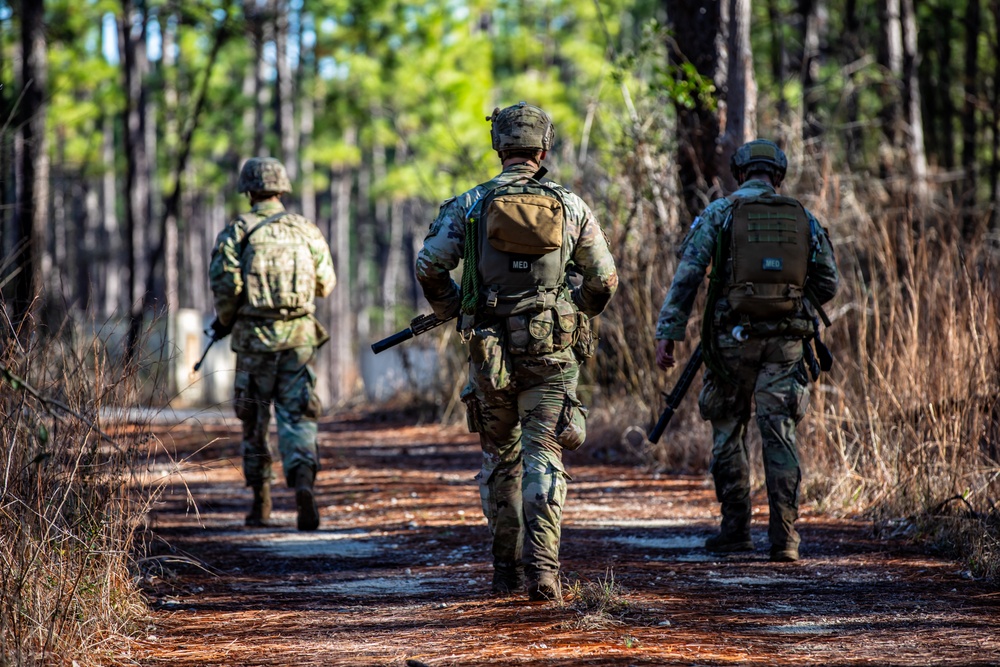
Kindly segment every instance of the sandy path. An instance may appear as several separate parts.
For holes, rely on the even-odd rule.
[[[585,591],[562,606],[527,603],[526,596],[491,598],[485,523],[474,481],[479,449],[465,429],[407,425],[347,417],[322,424],[323,467],[318,484],[323,525],[315,534],[294,531],[293,496],[285,489],[277,491],[275,518],[286,527],[250,530],[241,525],[250,495],[240,478],[236,421],[176,425],[163,434],[164,445],[186,458],[182,484],[177,476],[152,514],[158,553],[196,559],[204,568],[177,561],[152,582],[153,621],[140,650],[147,665],[407,665],[618,665],[1000,665],[1000,640],[997,636],[999,594],[968,577],[956,563],[920,555],[898,543],[874,541],[867,523],[823,519],[804,510],[802,562],[778,565],[767,561],[765,500],[755,496],[754,536],[759,550],[753,555],[727,558],[707,555],[699,546],[715,527],[717,507],[706,478],[657,476],[632,468],[592,464],[585,455],[574,455],[562,553],[565,581]],[[612,582],[622,592],[609,597],[613,607],[600,614],[587,590]]]

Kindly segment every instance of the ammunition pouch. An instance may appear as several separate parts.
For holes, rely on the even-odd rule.
[[[559,299],[554,306],[537,313],[526,313],[514,315],[505,318],[508,351],[516,355],[541,356],[559,352],[576,344],[579,340],[579,312],[571,301]]]

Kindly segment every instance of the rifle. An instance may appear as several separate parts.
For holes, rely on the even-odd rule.
[[[700,343],[692,354],[675,386],[669,394],[664,394],[666,405],[656,424],[647,437],[650,442],[654,443],[658,442],[683,398],[689,389],[703,361],[702,347]]]
[[[376,355],[415,336],[420,335],[445,323],[455,318],[453,317],[442,320],[438,318],[434,313],[429,314],[421,314],[411,320],[409,328],[403,330],[372,344],[371,348]]]

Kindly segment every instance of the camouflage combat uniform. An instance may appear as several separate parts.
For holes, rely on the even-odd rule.
[[[521,562],[530,583],[544,573],[558,576],[561,521],[569,480],[562,461],[562,448],[579,448],[585,438],[585,411],[576,394],[580,366],[572,346],[559,348],[552,338],[559,328],[548,315],[548,340],[539,340],[534,354],[511,336],[511,318],[480,318],[469,333],[470,363],[468,384],[462,394],[468,409],[470,431],[479,433],[484,460],[478,476],[483,511],[493,536],[492,551],[496,572],[508,572]],[[444,203],[425,240],[416,262],[416,275],[437,317],[455,316],[460,306],[460,289],[449,275],[463,257],[468,210],[492,187],[534,174],[536,167],[520,164],[508,167],[494,179]],[[570,316],[579,311],[592,318],[602,312],[617,288],[618,276],[605,234],[582,199],[553,183],[563,193],[567,222],[565,243],[570,244],[568,258],[582,276],[580,287],[562,290],[561,300],[570,305]]]
[[[796,441],[796,426],[804,417],[809,398],[808,377],[803,358],[803,339],[811,335],[815,327],[813,315],[805,310],[785,319],[753,322],[747,329],[751,337],[742,343],[733,337],[733,328],[741,323],[723,295],[717,302],[713,314],[713,330],[720,360],[736,385],[730,384],[706,369],[699,404],[702,417],[713,424],[713,444],[711,469],[722,510],[722,535],[749,535],[751,510],[748,453],[745,438],[753,398],[756,404],[756,420],[761,434],[769,508],[769,534],[772,550],[798,549],[799,537],[793,526],[798,516],[798,493],[801,476]],[[708,267],[714,258],[719,231],[727,221],[732,204],[728,197],[714,200],[695,221],[680,250],[681,259],[659,315],[656,337],[661,340],[683,340],[688,319]],[[838,274],[828,234],[807,210],[812,229],[811,249],[806,284],[821,304],[832,298],[838,286]],[[776,191],[764,180],[747,180],[732,197],[750,197]]]
[[[272,200],[255,204],[250,214],[241,216],[229,224],[217,237],[210,267],[210,278],[218,320],[225,325],[237,318],[233,327],[231,347],[237,354],[234,410],[243,423],[243,456],[246,485],[256,487],[273,481],[272,457],[268,442],[270,406],[273,402],[278,428],[278,446],[289,485],[293,485],[292,471],[303,467],[315,473],[318,468],[316,419],[321,411],[314,390],[316,377],[312,368],[315,349],[326,341],[327,334],[313,316],[313,297],[326,297],[334,287],[336,280],[329,246],[314,223],[296,214],[279,215],[286,211],[280,201]],[[269,225],[277,230],[275,223],[294,226],[309,239],[308,249],[315,266],[315,285],[299,285],[309,292],[306,305],[297,312],[289,313],[263,307],[257,307],[240,300],[246,288],[247,273],[241,262],[240,247],[249,229],[269,218],[277,218]],[[301,243],[300,236],[292,236],[290,242]],[[277,269],[291,271],[288,266]]]

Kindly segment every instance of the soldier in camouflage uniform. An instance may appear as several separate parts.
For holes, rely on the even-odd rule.
[[[243,165],[238,182],[239,193],[248,193],[252,210],[228,224],[217,238],[209,267],[217,317],[212,326],[217,338],[232,332],[231,348],[237,353],[234,410],[244,425],[242,446],[246,484],[254,490],[253,506],[245,521],[248,526],[267,526],[271,509],[270,485],[275,478],[268,438],[270,407],[273,403],[278,426],[278,446],[287,483],[296,492],[298,530],[315,530],[320,522],[313,487],[319,461],[317,449],[317,419],[322,410],[314,391],[316,377],[312,367],[316,349],[329,339],[326,332],[314,316],[314,298],[328,296],[336,282],[330,248],[314,222],[286,211],[279,198],[292,189],[283,164],[274,158],[251,158]]]
[[[585,439],[585,411],[576,394],[580,359],[593,353],[589,319],[602,312],[617,288],[618,278],[606,236],[584,201],[558,184],[545,182],[562,201],[565,224],[561,247],[544,256],[506,255],[514,266],[556,261],[557,280],[529,285],[528,296],[516,307],[503,308],[505,285],[489,285],[485,241],[485,230],[467,234],[470,219],[485,218],[480,206],[492,190],[519,182],[531,183],[550,147],[554,131],[549,117],[539,108],[522,103],[492,113],[491,136],[504,170],[495,178],[443,203],[416,261],[416,275],[438,318],[454,317],[462,310],[461,330],[470,350],[469,381],[463,393],[471,432],[479,432],[484,461],[477,477],[483,510],[491,532],[494,569],[492,589],[497,594],[511,594],[527,582],[530,600],[561,600],[559,545],[568,478],[562,459],[562,448],[577,449]],[[463,261],[463,286],[461,290],[449,275]],[[577,286],[570,286],[566,272],[571,266],[582,278]],[[468,287],[482,281],[482,288]]]
[[[779,319],[749,322],[734,313],[724,293],[715,301],[713,312],[707,312],[720,370],[730,376],[726,380],[710,368],[706,370],[699,405],[703,419],[710,420],[714,431],[711,469],[722,514],[720,534],[706,540],[706,548],[713,552],[753,551],[754,546],[750,534],[751,509],[748,453],[745,437],[753,398],[756,404],[756,419],[761,436],[769,507],[770,560],[783,563],[798,560],[800,538],[793,525],[798,516],[798,494],[801,477],[795,431],[808,406],[808,378],[804,360],[804,340],[813,336],[817,324],[809,300],[802,300],[797,312]],[[684,340],[687,321],[709,264],[715,260],[720,229],[728,222],[734,199],[775,193],[788,169],[785,154],[771,141],[757,140],[740,147],[730,161],[733,174],[741,186],[732,196],[713,201],[693,224],[679,251],[680,261],[660,313],[656,333],[659,343],[655,356],[662,370],[674,366],[674,341]],[[834,297],[838,284],[838,274],[828,234],[807,210],[811,237],[805,287],[817,306]],[[722,260],[723,277],[732,271],[732,263]]]

